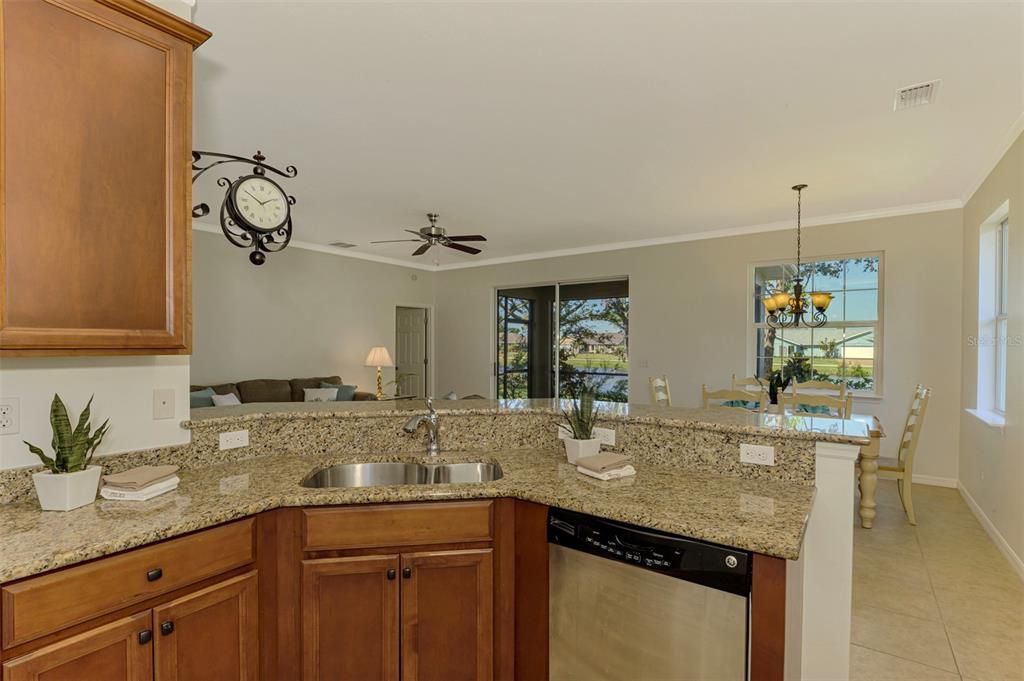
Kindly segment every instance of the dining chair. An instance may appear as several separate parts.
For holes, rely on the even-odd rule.
[[[763,413],[766,409],[767,400],[762,395],[747,391],[727,389],[709,391],[706,384],[701,385],[701,399],[704,409],[713,406],[740,409],[747,411],[755,410]],[[712,401],[718,403],[713,405]]]
[[[649,377],[649,384],[652,404],[669,407],[672,406],[668,377],[664,375],[660,377]]]
[[[821,391],[827,394],[835,394],[841,399],[845,398],[847,394],[847,387],[844,382],[838,384],[823,380],[810,380],[801,382],[793,382],[792,389],[794,393],[802,391],[811,390]]]
[[[895,479],[902,504],[911,525],[917,525],[912,502],[912,480],[914,459],[932,389],[920,385],[916,386],[896,457],[878,457],[878,477],[882,479]]]
[[[835,416],[839,418],[848,418],[852,413],[852,395],[847,394],[844,398],[818,393],[802,393],[792,392],[779,395],[779,401],[784,411],[788,410],[791,414],[806,414],[811,415],[820,414],[824,416]],[[815,409],[816,406],[820,411]]]

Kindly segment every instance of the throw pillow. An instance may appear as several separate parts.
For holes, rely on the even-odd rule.
[[[304,388],[304,402],[322,402],[335,401],[338,393],[338,388]]]
[[[336,389],[337,391],[336,401],[353,401],[357,386],[353,385],[336,384],[321,382],[320,385],[320,389]]]
[[[212,401],[215,406],[225,406],[240,405],[241,403],[238,397],[232,393],[221,395],[216,394],[212,396]]]
[[[214,406],[213,397],[215,393],[213,389],[209,387],[201,390],[190,392],[189,396],[190,400],[190,408],[198,408]]]

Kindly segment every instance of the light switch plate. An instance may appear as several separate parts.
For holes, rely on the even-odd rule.
[[[153,394],[153,419],[158,420],[175,418],[175,392],[173,388],[165,388],[163,389],[154,389]]]
[[[221,433],[219,436],[219,449],[224,450],[248,446],[249,443],[248,430],[243,430]]]
[[[20,398],[2,398],[0,401],[0,435],[15,434],[20,431]]]
[[[602,444],[608,446],[614,446],[616,439],[616,430],[608,428],[595,427],[593,430],[593,436],[601,441]]]
[[[775,466],[775,452],[774,447],[765,445],[758,445],[742,443],[740,446],[740,462],[750,464]]]

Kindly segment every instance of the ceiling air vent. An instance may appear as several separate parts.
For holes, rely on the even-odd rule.
[[[356,247],[356,244],[349,243],[347,242],[338,241],[334,242],[330,242],[328,245],[338,248],[343,249],[353,248]]]
[[[917,84],[898,89],[896,92],[893,111],[897,111],[930,104],[934,102],[940,82],[940,80],[935,80]]]

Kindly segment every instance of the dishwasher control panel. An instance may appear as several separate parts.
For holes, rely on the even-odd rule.
[[[548,542],[570,548],[743,596],[749,595],[751,555],[747,552],[576,513],[553,508],[549,510]]]

